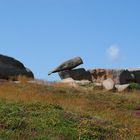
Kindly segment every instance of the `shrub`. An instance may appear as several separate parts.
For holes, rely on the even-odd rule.
[[[140,84],[136,83],[130,83],[130,84],[129,88],[134,90],[137,89],[135,90],[140,90]]]

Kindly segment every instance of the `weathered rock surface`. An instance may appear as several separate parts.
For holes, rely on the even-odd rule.
[[[125,84],[123,85],[115,85],[115,88],[119,91],[117,92],[122,92],[126,90],[126,88],[127,90],[130,84]]]
[[[7,79],[17,80],[17,77],[20,76],[25,76],[30,78],[34,78],[34,76],[32,72],[27,68],[19,61],[11,57],[3,55],[0,55],[0,79],[5,79],[9,80]]]
[[[109,78],[113,79],[113,70],[111,69],[93,69],[88,71],[90,72],[90,73],[92,77],[92,82],[101,83],[105,80]]]
[[[131,74],[133,78],[132,82],[139,83],[140,83],[140,69],[128,69],[128,70]]]
[[[116,84],[125,84],[131,82],[133,79],[133,77],[129,71],[124,69],[92,69],[94,70],[89,70],[90,74],[91,73],[93,83],[94,82],[101,83],[105,80],[109,78],[111,78],[115,83]]]
[[[92,78],[90,73],[88,72],[90,71],[86,71],[84,68],[80,68],[78,69],[68,70],[59,72],[59,75],[61,79],[71,78],[75,80],[87,80],[92,81]]]
[[[127,84],[131,82],[132,80],[133,82],[133,77],[129,71],[124,69],[114,69],[113,72],[113,79],[116,85],[117,84]]]
[[[56,68],[48,73],[48,75],[52,75],[50,74],[54,73],[66,70],[70,70],[82,64],[83,64],[83,62],[81,58],[80,57],[76,57],[74,58],[73,58],[64,62],[61,64]]]
[[[107,91],[112,90],[114,89],[115,85],[114,81],[110,78],[106,79],[108,80],[104,80],[102,84],[103,86]]]

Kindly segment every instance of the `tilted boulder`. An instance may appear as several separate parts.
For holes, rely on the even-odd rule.
[[[9,80],[7,79],[17,80],[17,77],[20,76],[25,76],[29,78],[34,78],[34,76],[32,72],[27,68],[19,61],[11,57],[3,55],[0,55],[0,79],[5,79]]]
[[[83,62],[81,58],[79,57],[75,57],[71,59],[66,61],[61,64],[56,68],[48,73],[48,75],[52,75],[50,74],[54,73],[66,70],[70,70],[82,64],[83,64]]]
[[[90,71],[87,71],[83,68],[78,68],[80,69],[67,70],[59,72],[59,75],[61,79],[71,78],[75,80],[85,80],[92,81],[92,78],[90,73],[88,72]]]

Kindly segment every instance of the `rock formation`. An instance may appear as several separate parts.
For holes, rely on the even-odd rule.
[[[93,69],[89,70],[89,71],[92,77],[92,82],[101,83],[105,80],[109,78],[113,79],[113,70],[111,69]]]
[[[75,80],[87,80],[92,81],[92,78],[90,72],[85,70],[84,68],[78,68],[80,69],[67,70],[59,72],[59,75],[61,79],[72,78]]]
[[[113,79],[116,85],[117,84],[125,84],[129,83],[133,81],[133,78],[131,74],[128,70],[124,69],[113,69]]]
[[[71,78],[76,81],[76,80],[79,81],[88,80],[88,82],[92,82],[96,85],[97,84],[102,85],[99,87],[103,87],[102,86],[107,90],[115,89],[115,87],[118,91],[122,91],[128,88],[129,87],[129,83],[133,82],[138,83],[140,83],[140,69],[108,69],[98,68],[87,70],[83,69],[85,68],[73,69],[83,63],[82,59],[80,57],[76,57],[74,58],[73,58],[64,62],[61,64],[56,68],[53,71],[49,72],[49,75],[53,73],[58,72],[61,79],[65,81],[64,79]]]
[[[5,79],[9,80],[7,79],[17,80],[17,77],[20,76],[25,76],[30,78],[34,78],[34,76],[32,72],[27,68],[19,61],[11,57],[3,55],[0,55],[0,79]]]
[[[131,74],[128,70],[122,69],[93,69],[88,71],[90,72],[92,77],[92,81],[97,83],[101,83],[105,80],[109,78],[111,78],[115,83],[116,84],[125,84],[130,82],[133,81],[133,78]]]
[[[83,62],[81,58],[80,57],[76,57],[74,58],[73,58],[64,62],[61,64],[56,68],[48,73],[48,75],[52,75],[50,74],[54,73],[66,70],[70,70],[82,64],[83,64]]]

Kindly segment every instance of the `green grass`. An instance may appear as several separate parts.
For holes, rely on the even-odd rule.
[[[50,105],[43,105],[40,103],[18,103],[9,102],[9,103],[2,101],[0,104],[1,104],[0,111],[0,130],[1,128],[0,135],[1,139],[14,139],[12,140],[19,139],[40,139],[57,140],[66,139],[75,140],[79,139],[83,140],[100,139],[114,139],[118,137],[123,137],[120,131],[123,131],[128,132],[128,131],[125,127],[118,124],[115,124],[111,122],[101,120],[95,117],[89,116],[82,116],[68,112],[67,112],[61,107],[62,106],[49,104]]]
[[[54,85],[50,86],[31,84],[5,84],[0,86],[0,139],[3,140],[68,140],[140,140],[140,116],[136,115],[136,109],[140,104],[140,92],[134,93],[115,93],[96,90],[92,90],[84,89],[80,88],[76,89],[64,86],[60,86]]]

